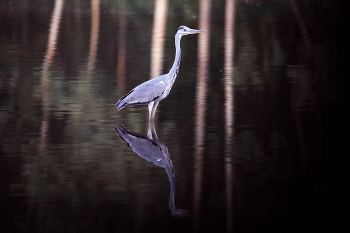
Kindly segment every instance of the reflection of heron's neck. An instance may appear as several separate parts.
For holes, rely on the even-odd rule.
[[[170,189],[169,204],[169,208],[172,213],[176,211],[174,199],[175,197],[176,188],[175,190],[175,173],[170,159],[170,165],[165,168],[168,176],[169,177],[170,185]]]
[[[175,60],[172,67],[169,72],[168,74],[170,78],[171,83],[173,83],[175,80],[179,69],[181,57],[181,50],[180,45],[181,35],[178,35],[178,33],[175,37],[175,43],[176,51]]]

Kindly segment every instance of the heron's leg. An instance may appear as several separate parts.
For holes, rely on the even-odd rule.
[[[148,104],[149,114],[149,120],[150,122],[152,118],[153,120],[152,115],[152,110],[154,103],[154,101],[153,101]]]
[[[153,121],[150,121],[149,124],[148,129],[147,136],[149,139],[153,139],[151,128],[151,123],[152,125]]]
[[[152,114],[151,120],[152,119],[154,119],[154,114],[155,116],[156,109],[159,103],[160,102],[156,102],[153,107]]]
[[[158,139],[155,128],[154,121],[152,121],[151,123],[150,121],[150,126],[148,127],[151,127],[151,131],[153,136],[151,137],[156,137],[154,138]]]

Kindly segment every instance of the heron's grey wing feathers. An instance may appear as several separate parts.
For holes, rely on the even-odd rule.
[[[116,105],[119,111],[120,110],[125,107],[129,106],[138,105],[144,105],[149,103],[159,98],[163,93],[166,88],[165,75],[164,75],[154,79],[150,80],[139,85],[132,90],[126,95],[119,100]]]
[[[167,161],[166,159],[170,157],[167,147],[163,143],[158,140],[154,140],[147,138],[147,136],[124,129],[122,126],[118,126],[115,130],[119,137],[123,139],[128,145],[131,149],[141,157],[153,163],[158,166],[162,167],[166,167]]]

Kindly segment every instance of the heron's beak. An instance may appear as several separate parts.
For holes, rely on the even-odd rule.
[[[204,33],[205,31],[193,29],[190,31],[190,35],[191,34]]]

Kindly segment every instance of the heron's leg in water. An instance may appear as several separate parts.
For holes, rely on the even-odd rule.
[[[148,104],[149,114],[149,120],[150,122],[153,118],[152,117],[152,110],[154,103],[154,101],[153,101]]]
[[[153,136],[156,138],[158,138],[157,134],[156,133],[154,122],[151,123],[151,128]]]
[[[156,109],[159,103],[160,102],[156,102],[153,107],[152,114],[151,120],[152,119],[154,119],[154,114],[155,116]]]
[[[157,139],[158,138],[155,130],[154,121],[150,121],[148,127],[147,137],[150,139],[156,138],[154,139]]]
[[[153,139],[151,128],[150,124],[152,124],[152,120],[151,122],[150,120],[147,133],[147,137],[150,139]]]

